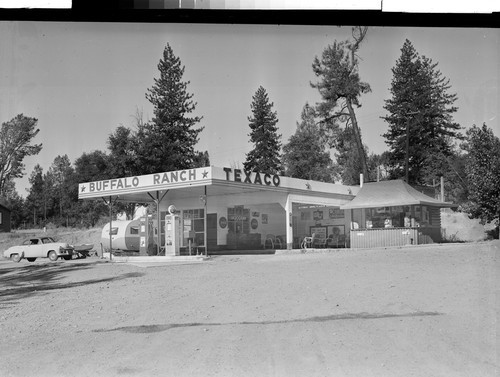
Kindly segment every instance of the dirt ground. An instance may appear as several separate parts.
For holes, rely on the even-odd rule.
[[[97,258],[52,262],[37,259],[36,263],[0,261],[0,376],[391,376],[498,376],[500,367],[498,342],[499,268],[499,241],[478,243],[438,245],[360,251],[344,250],[339,252],[249,256],[221,256],[196,264],[139,265],[107,262]]]

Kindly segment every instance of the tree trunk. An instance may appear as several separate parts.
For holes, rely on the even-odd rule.
[[[366,157],[364,149],[362,142],[360,133],[356,117],[351,101],[347,98],[346,102],[352,123],[356,143],[361,164],[362,168],[363,176],[368,180],[368,171]]]

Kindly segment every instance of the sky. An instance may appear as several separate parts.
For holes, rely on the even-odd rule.
[[[316,89],[311,88],[310,81],[316,81],[312,69],[312,62],[329,44],[350,38],[352,28],[332,26],[112,23],[0,21],[0,121],[5,122],[20,114],[37,118],[40,131],[33,142],[44,144],[39,155],[25,158],[25,178],[16,180],[16,187],[21,196],[27,196],[28,179],[35,165],[40,164],[46,173],[56,156],[67,154],[72,163],[85,152],[106,151],[107,138],[119,125],[134,128],[134,115],[140,110],[145,121],[153,117],[153,106],[145,99],[145,94],[160,74],[157,67],[167,42],[185,67],[184,80],[190,81],[187,89],[197,103],[195,115],[202,116],[200,140],[196,149],[209,152],[211,164],[217,166],[241,166],[250,150],[248,118],[253,95],[261,84],[265,88],[279,119],[278,125],[284,145],[295,131],[304,105],[317,103],[320,99]],[[431,58],[451,84],[450,92],[457,93],[455,121],[465,128],[486,123],[499,137],[500,29],[466,28],[371,27],[358,53],[361,58],[359,69],[361,79],[370,84],[372,91],[360,97],[362,107],[356,111],[364,142],[372,153],[380,153],[387,149],[382,136],[388,125],[380,118],[386,114],[383,100],[390,99],[391,70],[399,56],[405,39],[409,39],[419,54]]]

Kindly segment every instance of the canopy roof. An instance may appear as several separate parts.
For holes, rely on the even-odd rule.
[[[112,197],[116,200],[127,202],[145,203],[166,198],[170,201],[189,198],[198,198],[202,195],[215,196],[241,194],[249,196],[258,195],[263,203],[275,194],[285,198],[290,194],[292,201],[313,204],[322,204],[339,205],[352,199],[359,190],[359,186],[350,186],[306,180],[254,172],[248,172],[238,169],[209,166],[207,167],[112,179],[79,184],[79,199],[95,199]]]
[[[342,206],[341,209],[353,209],[370,208],[387,207],[409,205],[425,205],[437,207],[445,207],[449,208],[457,206],[447,202],[442,202],[420,192],[415,189],[402,180],[392,180],[390,181],[384,181],[369,183],[365,183],[356,196],[352,201]]]

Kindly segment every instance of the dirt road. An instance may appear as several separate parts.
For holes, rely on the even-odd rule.
[[[215,257],[202,263],[148,267],[104,262],[98,259],[27,263],[0,262],[0,376],[385,376],[497,376],[499,371],[498,326],[499,242],[467,244],[366,251],[343,251],[325,254],[238,256]]]

